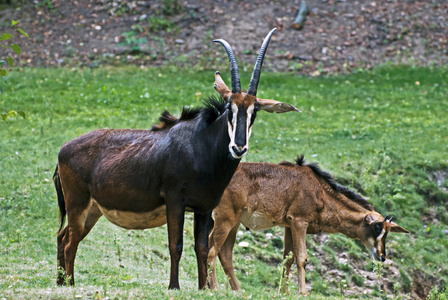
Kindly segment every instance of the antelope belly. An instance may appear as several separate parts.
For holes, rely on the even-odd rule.
[[[135,212],[114,210],[115,209],[109,210],[103,207],[98,204],[99,209],[108,220],[114,224],[118,226],[122,227],[126,229],[144,229],[158,227],[163,225],[167,223],[166,212],[166,207],[167,206],[163,205],[150,212],[143,212],[139,213]]]
[[[241,216],[241,223],[248,228],[252,230],[262,230],[271,228],[276,225],[273,219],[272,216],[267,215],[257,212],[252,213],[248,211],[244,211]]]

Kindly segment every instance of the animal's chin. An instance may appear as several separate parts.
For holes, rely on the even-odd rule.
[[[234,153],[232,152],[234,151],[229,152],[231,153],[231,157],[235,159],[239,160],[244,156],[246,155],[244,154],[240,156],[238,156]]]
[[[381,257],[377,255],[377,254],[373,252],[372,255],[373,259],[377,261],[384,262],[381,258]]]
[[[229,150],[231,157],[237,160],[239,160],[243,158],[247,153],[249,151],[247,151],[243,154],[239,156],[230,148]]]

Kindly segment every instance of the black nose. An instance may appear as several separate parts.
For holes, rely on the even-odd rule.
[[[232,149],[237,156],[241,156],[245,154],[247,150],[246,148],[239,149],[238,147],[234,146],[233,145]]]
[[[384,255],[383,256],[382,254],[380,258],[383,263],[386,259]]]

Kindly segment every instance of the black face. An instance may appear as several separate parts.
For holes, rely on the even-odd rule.
[[[375,223],[371,226],[372,234],[375,239],[380,235],[384,227],[384,226],[383,222],[378,222],[376,223]]]
[[[237,94],[230,98],[227,105],[228,113],[228,132],[230,140],[229,147],[229,151],[234,158],[239,159],[243,157],[248,152],[249,146],[249,138],[251,134],[251,129],[256,116],[257,104],[258,106],[255,96]]]
[[[232,107],[231,109],[232,102],[230,98],[229,101],[226,105],[227,110],[229,111],[228,116],[228,120],[230,124],[233,124],[233,116]],[[254,110],[251,116],[250,123],[250,127],[252,126],[255,120],[256,116],[256,114],[259,110],[259,108],[258,103],[255,103],[254,108]]]

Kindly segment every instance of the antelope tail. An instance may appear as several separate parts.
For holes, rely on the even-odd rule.
[[[58,202],[59,209],[60,213],[59,217],[60,221],[60,227],[58,231],[58,233],[61,231],[65,220],[66,212],[65,201],[62,189],[60,178],[59,175],[58,166],[57,164],[53,177],[53,181],[56,189]]]

